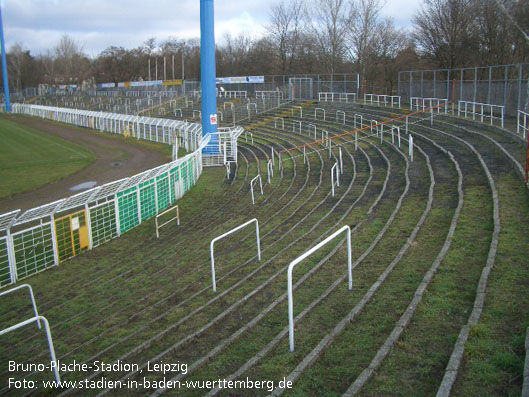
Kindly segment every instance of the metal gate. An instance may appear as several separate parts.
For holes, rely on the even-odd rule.
[[[289,100],[309,100],[313,99],[313,78],[289,78]]]
[[[83,210],[78,212],[70,214],[60,218],[55,219],[55,226],[57,247],[59,262],[63,261],[77,255],[82,252],[89,249],[89,239],[88,228],[86,220],[86,211]]]

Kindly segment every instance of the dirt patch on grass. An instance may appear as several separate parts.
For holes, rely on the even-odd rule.
[[[158,151],[132,144],[122,139],[116,139],[110,133],[108,137],[88,130],[84,131],[67,125],[49,121],[12,115],[5,117],[10,120],[82,146],[93,152],[97,160],[80,171],[66,177],[60,180],[34,190],[14,195],[0,200],[0,214],[16,209],[24,210],[38,206],[76,194],[88,189],[70,190],[81,184],[92,185],[96,181],[98,187],[106,183],[130,176],[164,163],[168,161],[167,156]]]

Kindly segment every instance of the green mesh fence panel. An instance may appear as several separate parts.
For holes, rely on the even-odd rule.
[[[189,187],[191,188],[194,184],[194,159],[192,158],[188,160],[188,177]]]
[[[7,239],[8,238],[4,237],[0,239],[0,286],[4,286],[11,283],[10,271],[9,267],[8,250]]]
[[[162,211],[170,205],[171,201],[169,177],[169,173],[164,173],[156,178],[157,193],[158,205],[158,212]]]
[[[170,187],[171,199],[171,203],[174,203],[179,197],[179,189],[178,185],[180,180],[179,171],[180,166],[176,166],[170,170]]]
[[[190,186],[189,187],[188,170],[188,164],[189,163],[185,162],[181,164],[181,175],[183,180],[184,192],[185,193],[189,190]]]
[[[52,266],[55,264],[54,259],[51,223],[24,231],[13,234],[13,239],[17,276],[19,279],[23,278]]]
[[[140,197],[141,219],[142,221],[146,220],[150,218],[156,214],[156,208],[155,187],[154,178],[139,185]]]
[[[138,188],[134,187],[122,192],[117,193],[118,201],[118,206],[120,226],[120,233],[123,233],[138,225],[139,223],[137,195],[137,189]]]
[[[90,209],[90,218],[92,237],[93,248],[97,246],[116,237],[117,237],[116,225],[115,208],[114,200],[96,207]]]

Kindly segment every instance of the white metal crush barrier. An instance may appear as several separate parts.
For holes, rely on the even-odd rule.
[[[392,108],[396,106],[400,108],[401,106],[401,97],[399,96],[384,95],[372,94],[364,94],[364,103],[388,106],[388,102]]]
[[[179,226],[180,224],[179,209],[178,205],[176,205],[156,215],[155,221],[156,233],[156,237],[159,238],[159,229],[175,220],[177,221],[177,225]],[[175,216],[161,224],[159,224],[159,218],[173,211],[174,209],[175,211]]]
[[[522,133],[524,138],[526,137],[526,136],[529,132],[529,113],[524,112],[520,110],[519,109],[517,116],[517,134],[518,134]]]
[[[332,92],[320,92],[318,95],[318,100],[321,102],[356,102],[357,98],[357,93],[352,93]]]
[[[494,120],[499,120],[502,128],[504,127],[504,121],[505,107],[491,104],[482,103],[467,101],[458,101],[458,116],[464,115],[466,119],[470,114],[475,121],[477,116],[483,124],[486,119],[490,119],[490,125],[493,125]]]
[[[430,98],[412,97],[410,100],[410,110],[415,110],[419,111],[424,109],[436,107],[438,115],[444,109],[444,113],[447,114],[448,110],[447,102],[448,104],[448,99],[442,98]]]
[[[308,257],[328,243],[342,233],[346,231],[347,237],[348,263],[348,289],[352,291],[352,256],[351,233],[351,228],[347,225],[341,228],[330,236],[294,260],[289,264],[287,276],[288,315],[289,321],[289,335],[290,351],[294,352],[294,327],[293,304],[292,272],[295,266],[303,260]]]
[[[232,229],[229,231],[213,239],[210,244],[210,256],[211,260],[212,280],[213,291],[216,292],[215,262],[214,261],[214,244],[215,242],[224,238],[228,236],[253,223],[255,223],[256,227],[256,239],[258,260],[260,263],[261,259],[260,239],[259,230],[259,224],[257,219],[254,218],[249,221]]]

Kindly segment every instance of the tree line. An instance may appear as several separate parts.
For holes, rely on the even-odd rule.
[[[281,0],[270,7],[264,36],[254,39],[248,32],[235,36],[228,34],[217,40],[216,57],[217,76],[258,75],[273,75],[359,73],[373,91],[391,93],[395,91],[398,71],[416,69],[452,69],[461,67],[495,65],[525,62],[529,61],[529,46],[521,30],[529,31],[529,0],[425,0],[413,17],[410,29],[398,29],[393,19],[381,15],[384,0]],[[48,50],[45,54],[33,55],[20,43],[13,44],[7,53],[10,82],[13,90],[36,86],[40,83],[57,84],[87,84],[154,79],[164,78],[164,57],[166,78],[200,79],[200,39],[169,38],[164,40],[150,38],[137,48],[127,49],[120,46],[110,46],[93,58],[88,58],[80,44],[65,34],[53,49]]]

